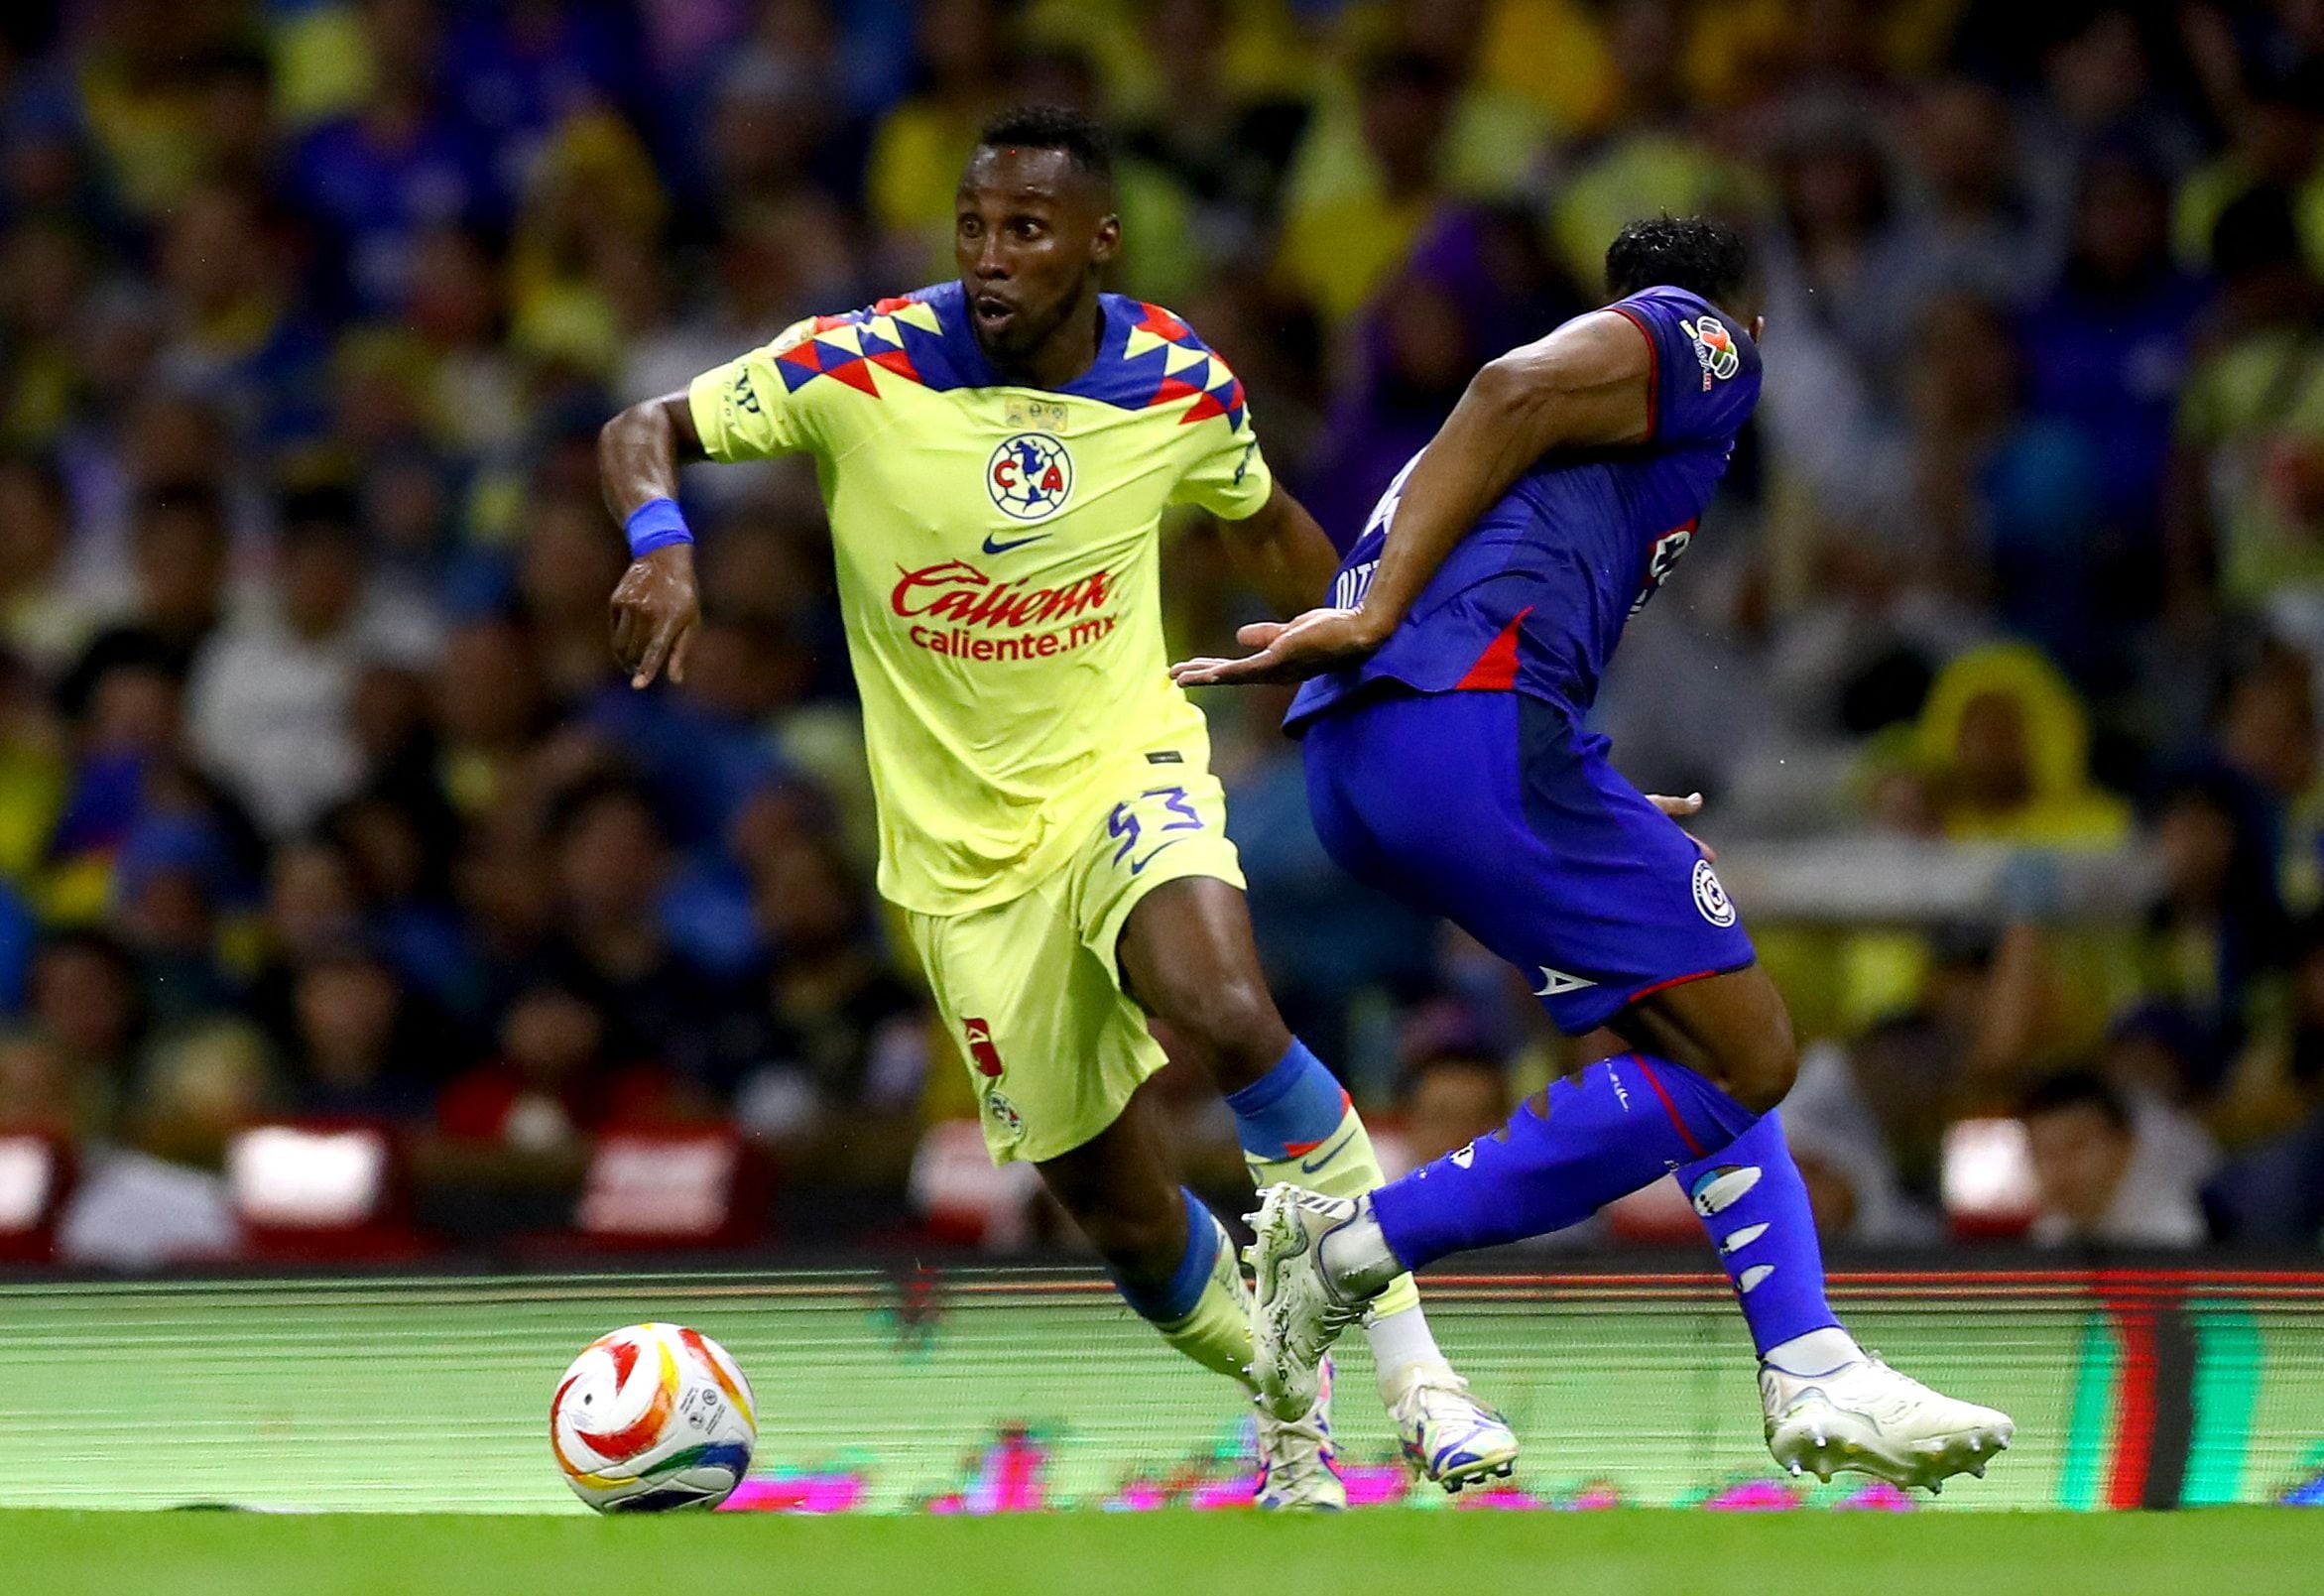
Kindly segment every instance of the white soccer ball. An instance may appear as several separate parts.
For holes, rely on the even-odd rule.
[[[560,1379],[550,1405],[550,1441],[555,1460],[577,1496],[599,1512],[656,1512],[688,1507],[712,1508],[737,1488],[750,1463],[756,1439],[755,1405],[748,1381],[725,1349],[696,1331],[668,1323],[644,1323],[613,1331],[584,1348]]]

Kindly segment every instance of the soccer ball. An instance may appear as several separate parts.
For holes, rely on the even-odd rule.
[[[550,1404],[550,1443],[556,1462],[576,1495],[599,1512],[656,1512],[688,1507],[713,1507],[737,1488],[751,1460],[756,1438],[753,1396],[748,1381],[725,1349],[694,1330],[665,1323],[644,1323],[613,1331],[584,1348],[562,1376]]]

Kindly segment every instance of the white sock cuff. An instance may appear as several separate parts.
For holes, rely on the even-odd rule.
[[[1848,1364],[1864,1360],[1864,1352],[1847,1330],[1837,1325],[1804,1333],[1783,1342],[1769,1350],[1763,1361],[1786,1374],[1806,1378],[1829,1373]]]
[[[1435,1341],[1422,1309],[1418,1304],[1390,1314],[1366,1316],[1364,1329],[1384,1397],[1391,1394],[1399,1376],[1416,1364],[1446,1362]]]

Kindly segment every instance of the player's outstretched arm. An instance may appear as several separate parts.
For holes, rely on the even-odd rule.
[[[1354,608],[1311,610],[1289,622],[1244,627],[1238,639],[1260,652],[1238,661],[1196,660],[1172,668],[1182,685],[1301,679],[1360,660],[1385,642],[1458,541],[1536,459],[1553,448],[1605,447],[1643,442],[1651,434],[1653,362],[1644,329],[1619,312],[1604,309],[1569,321],[1542,339],[1503,355],[1480,371],[1445,424],[1414,464],[1394,515],[1381,561],[1365,598]]]
[[[706,457],[684,392],[634,404],[606,423],[599,432],[598,451],[603,496],[609,512],[628,531],[635,555],[611,598],[612,645],[635,689],[648,686],[667,662],[672,680],[682,680],[686,653],[700,616],[690,540],[675,507],[677,466]]]
[[[1277,481],[1261,510],[1241,520],[1223,522],[1227,550],[1239,572],[1281,616],[1297,616],[1330,590],[1339,557],[1326,533],[1300,503]]]

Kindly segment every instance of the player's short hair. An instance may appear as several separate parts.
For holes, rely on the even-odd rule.
[[[1110,192],[1114,183],[1111,139],[1100,122],[1082,112],[1057,105],[1030,104],[1013,107],[992,117],[983,127],[977,144],[980,149],[1020,148],[1061,151],[1073,167]]]
[[[1713,302],[1727,302],[1744,289],[1750,278],[1749,254],[1739,232],[1724,222],[1701,216],[1673,216],[1666,212],[1657,216],[1636,219],[1621,229],[1606,254],[1607,291],[1613,298],[1623,298],[1655,287],[1676,287]]]

